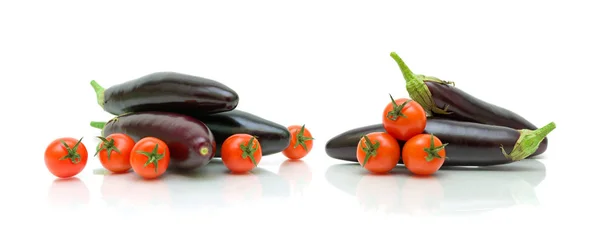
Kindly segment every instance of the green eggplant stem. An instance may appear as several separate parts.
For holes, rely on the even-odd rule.
[[[438,78],[429,77],[422,75],[418,75],[413,73],[400,56],[396,52],[391,52],[390,55],[397,63],[402,73],[406,83],[406,89],[411,99],[415,101],[421,105],[424,109],[426,111],[427,115],[431,115],[433,111],[433,113],[444,114],[448,114],[447,110],[448,106],[443,109],[436,106],[431,93],[428,88],[423,79],[436,79]]]
[[[102,129],[103,129],[106,124],[106,122],[95,121],[91,121],[93,122],[90,122],[90,125],[95,128]]]
[[[105,89],[94,80],[92,80],[91,83],[90,83],[94,90],[96,94],[97,99],[97,103],[103,108],[104,104],[104,95]]]
[[[502,145],[500,147],[503,154],[506,158],[515,161],[519,161],[524,159],[536,152],[540,144],[546,136],[556,128],[556,124],[554,122],[550,122],[550,123],[542,127],[535,130],[524,129],[520,130],[520,136],[514,146],[510,154],[507,153]]]

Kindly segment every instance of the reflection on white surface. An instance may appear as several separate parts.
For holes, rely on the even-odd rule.
[[[112,174],[105,171],[97,171],[105,174],[94,176],[102,179],[100,186],[100,199],[110,208],[114,208],[123,213],[130,213],[141,209],[154,208],[194,210],[209,208],[216,208],[249,204],[270,198],[285,198],[290,196],[290,184],[279,175],[260,168],[257,168],[246,174],[231,174],[220,161],[215,160],[206,166],[190,173],[183,173],[169,172],[160,178],[153,180],[145,180],[132,172],[121,174]],[[87,189],[78,187],[85,184],[78,179],[67,185],[52,186],[50,199],[55,201],[75,199],[81,203],[90,199]]]
[[[278,171],[278,175],[280,176],[290,183],[290,186],[292,194],[298,195],[302,196],[304,192],[310,184],[312,180],[312,173],[307,163],[302,160],[290,160],[288,159],[281,164]]]
[[[530,159],[506,165],[482,168],[444,168],[433,176],[425,177],[419,177],[412,175],[403,167],[396,168],[388,175],[372,175],[357,164],[341,164],[333,165],[327,170],[326,178],[332,185],[346,193],[356,197],[361,206],[366,210],[390,213],[403,213],[413,215],[468,214],[489,211],[494,209],[511,207],[517,205],[531,205],[536,207],[539,203],[534,189],[545,177],[545,167],[542,162]]]
[[[78,178],[74,177],[73,178],[63,179],[55,179],[51,184],[48,189],[48,202],[50,206],[55,207],[65,208],[76,209],[80,208],[86,205],[90,202],[90,192],[88,188],[85,183]]]

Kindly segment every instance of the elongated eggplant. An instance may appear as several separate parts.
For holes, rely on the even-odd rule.
[[[536,130],[518,130],[506,127],[438,118],[429,118],[424,133],[433,134],[443,142],[449,144],[445,147],[446,153],[446,158],[443,166],[486,166],[506,164],[527,158],[535,154],[538,155],[543,153],[548,146],[542,140],[554,129],[556,125],[552,122],[543,127]],[[361,137],[372,132],[386,132],[382,124],[375,124],[350,130],[331,138],[326,145],[326,153],[333,158],[348,161],[357,162],[356,149]],[[398,141],[403,145],[403,141]]]
[[[122,133],[130,136],[136,142],[145,137],[155,137],[164,141],[170,149],[170,160],[169,169],[190,170],[198,168],[207,165],[214,156],[216,151],[216,146],[213,134],[209,128],[203,123],[191,117],[179,114],[164,112],[140,112],[125,114],[114,118],[107,122],[92,122],[91,126],[102,129],[102,135],[105,136],[116,133]]]
[[[474,122],[485,124],[503,126],[515,129],[525,129],[534,130],[538,128],[525,118],[510,110],[490,103],[475,97],[464,91],[456,87],[454,83],[429,76],[414,74],[400,57],[392,51],[391,56],[396,62],[400,68],[406,83],[406,88],[410,97],[421,105],[429,115],[447,118],[454,120]]]
[[[233,110],[237,107],[239,100],[238,94],[234,90],[219,82],[201,77],[172,72],[155,72],[105,89],[95,81],[90,82],[96,93],[98,104],[106,111],[114,115],[120,115],[125,113],[134,112],[154,111],[173,112],[182,114],[195,113],[215,113]]]
[[[261,145],[263,155],[268,155],[278,153],[284,150],[289,145],[290,137],[290,133],[286,127],[271,121],[250,113],[235,109],[235,110],[208,115],[196,114],[191,116],[201,121],[207,125],[213,133],[217,147],[215,157],[221,157],[221,147],[223,142],[232,135],[240,133],[244,133],[256,136]]]

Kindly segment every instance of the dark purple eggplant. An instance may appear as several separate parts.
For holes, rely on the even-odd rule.
[[[542,154],[548,146],[542,140],[555,128],[555,124],[552,122],[543,127],[536,130],[518,130],[506,127],[438,118],[429,118],[424,133],[436,135],[443,143],[449,143],[445,148],[446,156],[443,166],[486,166],[506,164],[527,158],[534,154]],[[371,132],[386,132],[382,124],[376,124],[350,130],[331,138],[326,144],[326,152],[330,157],[341,160],[357,162],[356,149],[361,137]],[[404,141],[398,141],[403,145]]]
[[[158,111],[180,113],[178,114],[199,113],[215,113],[233,110],[237,107],[239,100],[238,94],[234,90],[219,82],[201,77],[172,72],[155,72],[105,89],[95,81],[90,82],[96,93],[98,103],[106,112],[116,115],[132,112]]]
[[[128,135],[136,142],[145,137],[155,137],[164,141],[168,146],[170,153],[170,160],[169,169],[188,170],[199,168],[208,164],[210,160],[214,157],[216,150],[216,144],[212,133],[208,127],[202,122],[188,116],[179,114],[163,112],[140,112],[124,114],[116,117],[107,122],[93,122],[90,124],[94,127],[103,129],[101,135],[105,137],[111,134],[118,133],[122,133]]]
[[[392,51],[391,56],[396,62],[400,68],[406,83],[406,88],[410,97],[421,105],[429,115],[455,120],[472,122],[493,125],[503,126],[515,129],[525,129],[534,130],[538,128],[525,118],[510,110],[490,103],[475,97],[464,91],[454,86],[453,82],[442,80],[435,77],[414,74],[400,57]]]
[[[290,140],[290,131],[285,127],[267,119],[236,109],[235,110],[208,115],[196,114],[191,116],[206,124],[213,133],[217,147],[215,157],[220,157],[222,143],[229,137],[234,134],[243,133],[256,136],[260,143],[263,155],[268,155],[278,153],[288,147]]]

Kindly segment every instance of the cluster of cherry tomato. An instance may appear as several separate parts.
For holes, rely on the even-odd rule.
[[[436,136],[424,133],[427,121],[426,112],[420,104],[407,98],[403,98],[395,99],[390,95],[391,101],[385,108],[383,112],[383,125],[386,132],[374,132],[363,136],[359,142],[357,148],[357,159],[361,166],[374,173],[380,174],[389,172],[402,160],[407,169],[411,172],[418,175],[430,175],[438,171],[444,162],[446,156],[445,145]],[[405,142],[403,145],[399,141]]]
[[[114,173],[125,173],[131,170],[140,176],[147,179],[157,178],[164,174],[168,168],[170,159],[170,153],[167,144],[159,138],[147,137],[136,142],[127,134],[116,133],[105,137],[98,137],[101,141],[97,147],[95,154],[103,167]],[[45,153],[45,164],[49,171],[54,175],[60,178],[68,178],[79,174],[85,167],[88,161],[88,152],[86,147],[81,141],[74,138],[66,137],[54,140],[47,147]],[[254,136],[247,134],[234,134],[225,140],[221,148],[221,159],[224,165],[233,173],[245,173],[252,170],[260,163],[262,156],[260,143]],[[291,135],[290,143],[286,149],[282,151],[283,155],[292,160],[297,160],[303,158],[312,150],[313,145],[311,132],[303,126],[294,125],[287,127]]]

